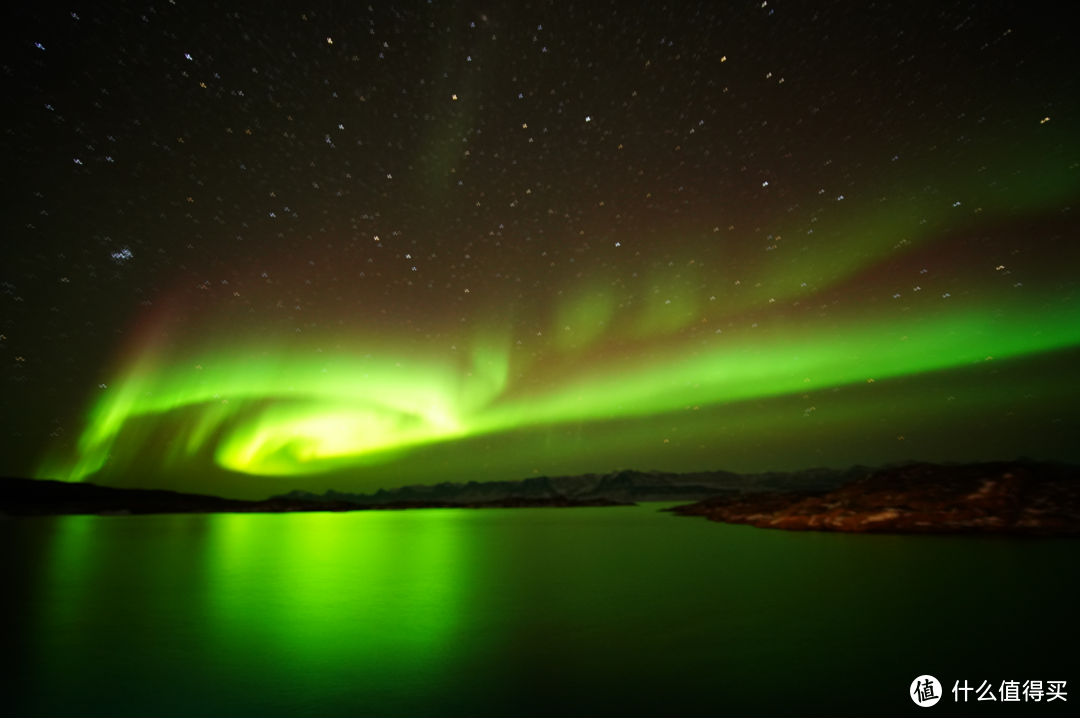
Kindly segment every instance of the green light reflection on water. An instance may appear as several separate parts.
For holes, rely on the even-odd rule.
[[[1078,590],[1065,565],[1076,541],[1031,541],[994,537],[873,536],[770,531],[658,514],[653,505],[626,508],[420,511],[354,514],[83,517],[13,523],[15,546],[49,545],[51,559],[15,564],[15,578],[31,587],[18,610],[34,607],[35,624],[27,633],[26,681],[15,694],[16,715],[518,715],[528,706],[541,715],[685,714],[715,707],[719,696],[737,714],[748,714],[769,701],[791,713],[844,668],[854,705],[900,699],[913,669],[944,673],[1059,674],[1076,633],[1067,619]],[[1047,641],[1045,630],[993,631],[994,625],[1021,625],[1029,615],[1041,615],[1065,631],[1062,641]]]
[[[460,510],[425,511],[421,521],[396,511],[341,515],[311,514],[253,516],[224,514],[211,517],[209,534],[215,550],[207,556],[205,597],[218,660],[255,660],[270,670],[285,664],[299,677],[321,676],[310,684],[324,684],[331,675],[378,685],[403,680],[423,682],[438,673],[458,628],[458,619],[470,579],[470,565],[464,553]],[[362,677],[356,674],[358,664],[364,668]]]

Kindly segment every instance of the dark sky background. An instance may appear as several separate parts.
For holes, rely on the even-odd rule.
[[[4,387],[0,473],[260,496],[289,488],[366,490],[410,483],[635,469],[760,471],[897,460],[1078,459],[1077,203],[1080,187],[1075,44],[1064,18],[1037,4],[989,2],[407,3],[227,3],[163,2],[23,4],[5,22],[0,342]]]

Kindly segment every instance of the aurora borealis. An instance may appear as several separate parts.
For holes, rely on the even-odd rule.
[[[905,460],[1078,459],[1075,364],[1080,355],[1077,222],[1080,176],[1076,89],[1067,42],[1051,19],[1022,16],[1008,2],[941,6],[759,3],[583,6],[422,2],[228,12],[181,3],[27,12],[5,67],[16,88],[3,139],[9,208],[0,346],[8,366],[6,473],[255,497],[292,488],[366,491],[406,484],[642,469],[755,471]]]
[[[530,427],[673,414],[685,408],[838,387],[860,381],[882,380],[994,359],[1002,360],[1071,346],[1080,340],[1080,324],[1046,323],[1035,311],[1005,320],[989,320],[977,313],[956,313],[938,321],[911,325],[911,336],[896,337],[902,322],[878,331],[854,326],[828,343],[786,334],[782,342],[710,339],[716,348],[665,356],[627,366],[618,361],[578,371],[563,386],[553,385],[541,393],[514,392],[511,379],[512,353],[484,346],[466,355],[459,369],[453,361],[392,361],[409,354],[385,350],[384,359],[347,354],[330,359],[296,356],[267,359],[241,352],[216,359],[211,352],[207,367],[192,362],[168,368],[149,361],[126,369],[122,385],[96,407],[79,445],[79,460],[67,476],[80,479],[100,469],[125,423],[145,417],[166,422],[171,412],[181,413],[167,460],[179,463],[211,443],[215,462],[232,471],[269,475],[301,475],[397,459],[403,450],[419,445]]]

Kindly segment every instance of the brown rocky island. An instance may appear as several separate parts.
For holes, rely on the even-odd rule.
[[[940,465],[921,463],[877,470],[864,477],[837,489],[825,492],[766,492],[714,498],[665,510],[684,516],[702,516],[712,521],[747,524],[762,528],[873,533],[919,533],[932,534],[991,533],[1060,536],[1080,536],[1080,468],[1061,464],[1018,461],[964,465]]]

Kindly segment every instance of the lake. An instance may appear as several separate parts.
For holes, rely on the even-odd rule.
[[[838,713],[893,714],[916,709],[906,693],[913,678],[928,673],[942,681],[952,712],[952,682],[1075,678],[1079,596],[1078,540],[797,533],[719,524],[657,512],[661,503],[623,508],[466,510],[456,509],[346,513],[175,515],[9,519],[0,521],[0,566],[3,570],[4,707],[19,716],[538,715],[747,714],[825,706]],[[1062,713],[1061,701],[1040,705],[1038,713]],[[969,712],[985,713],[985,704],[969,703]]]

